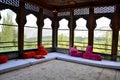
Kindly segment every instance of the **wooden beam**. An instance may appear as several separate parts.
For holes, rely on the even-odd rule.
[[[37,0],[24,0],[27,2],[38,6],[42,8],[50,10],[54,10],[54,7],[45,3],[45,2]]]
[[[17,15],[18,31],[18,43],[19,57],[21,58],[23,53],[24,43],[24,26],[26,22],[25,11],[25,4],[24,0],[20,0],[20,6],[19,11]]]
[[[64,6],[66,5],[62,6],[55,6],[58,10],[63,9],[76,8],[90,7],[94,7],[105,6],[112,6],[118,4],[120,4],[120,1],[118,0],[105,0],[103,1],[97,1],[89,2],[77,3],[72,5],[68,5]]]

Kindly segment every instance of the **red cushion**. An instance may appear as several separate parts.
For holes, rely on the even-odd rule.
[[[38,50],[38,55],[47,55],[48,53],[48,51],[46,50],[40,50],[39,52]]]
[[[92,54],[91,60],[92,58],[92,60],[96,60],[101,61],[102,59],[101,55],[97,54]]]
[[[39,45],[38,48],[39,52],[41,50],[44,50],[45,49],[43,45]]]
[[[23,58],[31,58],[35,56],[36,54],[36,52],[32,51],[27,52],[23,53]]]
[[[8,57],[6,56],[0,56],[0,64],[4,63],[8,61]]]
[[[82,57],[83,55],[83,53],[78,51],[77,47],[75,46],[73,47],[71,47],[70,50],[70,55],[73,56],[78,57]]]
[[[43,47],[45,46],[40,45],[39,47],[38,45],[38,50],[37,55],[47,55],[48,53],[48,51]]]
[[[45,58],[43,55],[35,55],[34,58],[38,59]]]
[[[92,55],[91,53],[83,53],[83,58],[87,59],[91,59]]]
[[[102,59],[101,55],[97,54],[92,54],[94,53],[90,54],[84,53],[83,56],[83,58],[95,60],[101,61]]]

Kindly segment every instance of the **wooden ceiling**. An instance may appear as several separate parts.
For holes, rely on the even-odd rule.
[[[108,5],[106,6],[111,5],[113,5],[120,4],[120,0],[26,0],[26,1],[40,6],[47,9],[51,10],[55,10],[56,8],[56,10],[70,8],[87,7],[100,6],[103,6]]]

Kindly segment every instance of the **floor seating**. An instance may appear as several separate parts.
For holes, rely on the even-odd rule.
[[[23,54],[23,58],[27,59],[28,58],[33,58],[36,54],[36,52],[34,51],[27,51],[29,52],[24,52]]]
[[[38,51],[32,51],[24,52],[23,54],[23,58],[27,59],[28,58],[37,58],[35,59],[45,58],[45,55],[49,54],[48,53],[48,52],[43,45],[39,45],[38,47]]]
[[[70,55],[73,56],[78,57],[82,57],[83,56],[83,52],[79,52],[76,46],[72,47],[70,49]]]
[[[94,60],[86,59],[79,57],[74,57],[67,54],[65,54],[57,52],[53,52],[51,53],[50,53],[46,55],[45,54],[45,58],[39,59],[32,58],[24,59],[15,59],[7,61],[6,63],[0,64],[0,74],[6,72],[13,70],[14,70],[25,67],[30,66],[35,64],[39,64],[39,63],[47,61],[56,59],[63,60],[71,62],[75,62],[81,64],[89,65],[94,66],[107,68],[118,69],[120,69],[120,62],[112,61],[104,60],[98,61]]]
[[[47,55],[48,53],[48,52],[43,45],[39,45],[38,48],[37,55]]]
[[[95,60],[100,60],[98,61],[102,60],[102,59],[101,55],[97,54],[93,54],[93,46],[87,46],[86,49],[85,53],[83,54],[83,58]]]
[[[77,47],[75,46],[73,47],[71,47],[70,50],[70,55],[76,57],[81,57],[87,59],[98,60],[98,61],[102,60],[102,59],[101,55],[97,54],[93,54],[93,46],[87,46],[86,49],[85,53],[78,51]]]

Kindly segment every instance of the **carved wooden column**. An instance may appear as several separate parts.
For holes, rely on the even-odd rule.
[[[120,8],[117,4],[116,8],[113,19],[112,20],[112,26],[111,27],[113,32],[112,37],[112,47],[111,56],[111,60],[116,61],[117,60],[117,56],[118,42],[119,33],[120,25],[120,19],[119,21],[120,17]]]
[[[38,45],[41,45],[42,43],[42,29],[44,24],[43,19],[43,9],[40,8],[38,14],[37,20],[38,30]]]
[[[20,7],[17,14],[17,19],[16,20],[18,24],[18,45],[19,57],[21,58],[23,53],[24,43],[24,26],[26,22],[25,11],[25,1],[24,0],[20,0]]]
[[[75,46],[74,45],[74,33],[75,25],[74,14],[74,10],[72,8],[70,11],[70,18],[69,27],[70,31],[69,36],[70,36],[69,41],[70,39],[69,44],[70,46],[69,47]]]
[[[56,51],[57,45],[58,41],[57,43],[58,32],[59,22],[57,18],[57,12],[52,13],[54,14],[54,17],[52,21],[52,45],[53,51]]]
[[[89,8],[89,16],[87,25],[88,31],[88,45],[93,45],[94,37],[94,30],[96,25],[95,21],[94,8]]]

